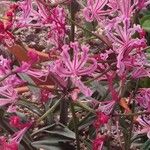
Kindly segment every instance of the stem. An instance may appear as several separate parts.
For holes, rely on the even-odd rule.
[[[52,113],[59,104],[62,98],[60,98],[53,106],[40,117],[37,121],[37,123],[38,123],[44,119],[51,113]]]
[[[70,32],[70,41],[74,42],[74,37],[75,37],[75,24],[73,23],[75,21],[75,10],[74,10],[74,3],[75,3],[75,0],[72,0],[70,4],[70,17],[71,17],[71,20],[73,20],[71,21],[71,32]],[[73,22],[72,21],[73,21]]]
[[[111,66],[107,69],[101,74],[97,76],[92,79],[85,82],[86,83],[91,83],[93,81],[98,79],[104,75],[112,69],[112,66]]]
[[[136,82],[136,85],[134,90],[131,96],[132,99],[133,97],[133,104],[131,109],[134,114],[135,110],[135,99],[134,98],[138,89],[139,82],[139,78]],[[129,134],[129,141],[128,145],[129,145],[128,149],[130,149],[131,143],[132,133],[134,122],[134,116],[131,116],[131,120],[130,118],[131,122],[130,128],[129,131],[130,129]]]
[[[75,104],[78,106],[91,113],[94,113],[95,115],[96,111],[83,103],[84,102],[77,101]]]
[[[67,125],[68,119],[68,103],[67,99],[62,99],[60,103],[60,123],[65,124],[63,125]]]
[[[107,40],[109,39],[105,39],[107,38],[102,35],[98,35],[83,27],[77,23],[73,20],[69,18],[68,19],[68,20],[78,27],[85,31],[89,32],[89,33],[99,39],[103,42],[110,48],[113,46],[111,45],[110,41]]]
[[[75,113],[74,104],[72,101],[70,104],[70,106],[72,114],[73,122],[74,126],[74,130],[76,138],[76,140],[77,150],[80,150],[80,145],[79,134],[77,124],[77,118]]]
[[[149,115],[150,113],[150,112],[145,111],[145,112],[132,113],[128,114],[115,114],[112,116],[134,116],[145,115],[143,114]]]

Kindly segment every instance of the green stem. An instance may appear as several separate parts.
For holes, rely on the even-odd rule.
[[[68,20],[78,27],[85,31],[89,32],[89,33],[99,39],[103,42],[110,48],[112,47],[111,43],[107,40],[109,39],[106,39],[106,37],[102,35],[98,35],[83,27],[77,23],[73,20],[69,18],[68,19]]]
[[[77,118],[75,113],[74,104],[72,101],[70,104],[70,106],[72,114],[73,122],[74,126],[74,130],[76,138],[76,140],[77,150],[80,150],[80,142],[78,129],[77,124]]]
[[[149,115],[150,113],[150,112],[145,111],[143,112],[134,113],[124,114],[115,114],[112,116],[134,116],[145,115],[143,114]]]
[[[131,116],[130,121],[131,119],[131,123],[129,131],[129,134],[128,147],[129,145],[128,149],[130,149],[131,143],[132,134],[134,122],[134,116]],[[139,78],[136,82],[136,85],[134,90],[131,96],[132,99],[133,97],[133,101],[132,108],[131,109],[134,114],[135,110],[135,99],[134,98],[138,89],[139,82]]]
[[[98,79],[104,75],[112,69],[112,66],[111,66],[107,69],[101,74],[97,76],[92,79],[85,82],[86,84],[87,82],[87,84],[92,82]]]
[[[52,113],[59,104],[62,99],[63,98],[60,99],[47,111],[37,120],[37,124],[38,123],[44,119],[51,113]]]
[[[78,100],[75,104],[80,107],[87,111],[95,114],[96,113],[95,110],[94,110],[88,106],[83,103],[79,101]]]

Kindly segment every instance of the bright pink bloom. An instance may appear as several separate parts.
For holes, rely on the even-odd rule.
[[[46,88],[42,88],[41,91],[41,96],[40,101],[43,103],[47,102],[49,99],[53,97],[52,93],[47,89]]]
[[[102,18],[103,17],[106,15],[107,15],[112,11],[110,10],[104,10],[104,7],[107,5],[108,1],[109,0],[87,0],[87,6],[88,7],[84,8],[83,13],[86,20],[90,22],[94,20],[95,19],[98,21],[100,21]]]
[[[93,146],[92,150],[102,150],[105,138],[106,137],[98,137],[94,140],[93,141]]]
[[[17,132],[12,136],[12,138],[7,141],[5,137],[0,137],[0,150],[19,150],[19,144],[28,128],[29,127],[26,127]]]
[[[57,61],[56,68],[56,72],[57,72],[59,76],[66,77],[71,77],[71,79],[75,86],[79,88],[83,94],[84,93],[87,96],[91,96],[92,92],[89,88],[85,86],[81,80],[81,76],[88,76],[92,74],[96,69],[97,67],[97,63],[95,59],[91,58],[89,58],[88,54],[89,48],[85,45],[81,46],[81,48],[82,52],[80,52],[79,44],[76,41],[75,43],[71,43],[69,47],[69,45],[64,45],[62,49],[63,49],[63,51],[61,55],[62,56],[58,62]],[[69,51],[72,47],[73,51],[73,58],[71,61],[71,55],[70,57]]]
[[[9,124],[13,127],[20,129],[22,129],[26,127],[28,127],[32,124],[30,123],[25,123],[21,122],[21,118],[17,116],[11,116],[9,119]]]
[[[54,44],[56,48],[59,49],[63,46],[64,40],[66,33],[66,15],[64,9],[59,7],[55,7],[57,8],[53,8],[50,13],[49,17],[47,19],[47,23],[48,23],[50,27],[50,31],[48,35],[49,39],[49,41],[53,46]]]
[[[94,127],[97,129],[102,125],[106,124],[108,122],[109,118],[109,116],[104,114],[105,113],[99,112],[97,112],[96,115],[97,118],[96,119],[94,122]]]

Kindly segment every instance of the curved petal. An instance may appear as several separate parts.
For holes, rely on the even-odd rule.
[[[84,44],[81,48],[83,52],[81,55],[81,57],[79,61],[77,69],[79,70],[80,69],[84,66],[88,59],[88,54],[89,48],[85,45]]]
[[[63,49],[62,55],[62,59],[64,63],[71,72],[72,70],[72,63],[70,59],[70,54],[69,56],[68,50],[71,48],[67,45],[65,45],[61,48]]]
[[[93,93],[90,88],[89,88],[83,84],[83,83],[79,78],[75,77],[73,78],[72,76],[71,80],[72,78],[72,81],[76,87],[78,87],[85,96],[90,97],[92,94]]]

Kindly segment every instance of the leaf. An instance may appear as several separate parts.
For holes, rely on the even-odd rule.
[[[47,126],[40,129],[36,131],[31,135],[34,136],[38,134],[43,133],[45,136],[45,133],[48,133],[48,135],[53,135],[51,136],[55,135],[62,136],[66,138],[74,140],[75,138],[75,133],[72,131],[68,129],[69,128],[61,124],[54,124]]]
[[[75,148],[69,144],[70,140],[66,138],[65,138],[62,136],[45,136],[47,137],[43,136],[45,137],[41,140],[37,141],[31,143],[32,146],[37,148],[40,149],[38,148],[43,148],[45,150],[66,150],[72,148],[72,150]]]
[[[143,145],[141,148],[141,150],[149,150],[150,148],[150,139],[148,139]]]
[[[91,150],[92,148],[92,142],[88,139],[83,141],[85,142],[84,143],[87,149],[87,150]]]
[[[149,32],[150,32],[150,15],[145,15],[140,21],[141,24],[143,29]]]
[[[80,130],[84,129],[88,127],[92,124],[95,119],[95,116],[93,114],[89,113],[86,117],[79,122],[78,126],[79,130]]]
[[[24,100],[20,100],[16,103],[19,105],[23,106],[27,108],[31,111],[35,113],[40,116],[44,113],[39,109],[39,107],[30,102]]]

